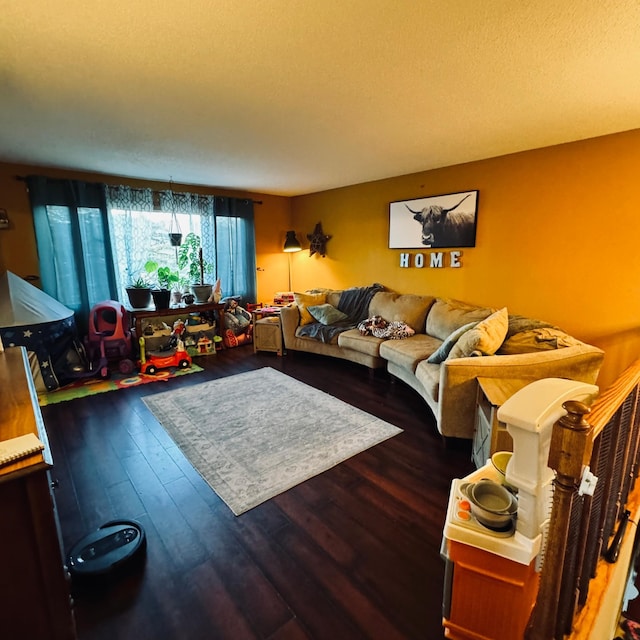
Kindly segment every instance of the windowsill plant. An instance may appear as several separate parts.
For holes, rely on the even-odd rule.
[[[191,231],[184,239],[178,253],[178,268],[181,270],[186,268],[191,285],[191,289],[195,297],[197,302],[206,302],[210,296],[213,285],[205,282],[205,273],[210,274],[213,270],[213,265],[204,260],[202,250],[200,237]]]
[[[131,307],[137,309],[149,307],[151,300],[151,287],[147,281],[142,277],[140,276],[132,281],[126,288],[127,293]]]
[[[157,284],[157,288],[152,289],[151,294],[154,300],[155,305],[157,309],[164,309],[170,307],[171,297],[171,288],[177,285],[180,280],[180,275],[178,271],[173,271],[169,266],[160,266],[156,261],[150,260],[145,263],[145,270],[148,274],[153,276]]]

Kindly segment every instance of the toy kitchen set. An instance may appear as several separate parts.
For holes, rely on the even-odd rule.
[[[536,380],[513,395],[497,412],[513,439],[513,454],[509,458],[503,475],[491,461],[464,478],[453,480],[443,532],[441,554],[445,562],[445,579],[443,601],[443,622],[445,637],[457,640],[521,640],[538,593],[539,575],[544,556],[546,537],[552,505],[554,471],[547,466],[553,424],[567,412],[561,406],[567,400],[576,400],[590,406],[598,393],[598,386],[557,378]],[[596,479],[586,467],[581,492],[592,493]]]

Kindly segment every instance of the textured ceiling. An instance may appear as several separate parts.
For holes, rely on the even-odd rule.
[[[301,194],[627,130],[640,127],[640,2],[636,0],[293,0],[186,0],[177,3],[146,0],[0,0],[0,161],[62,167],[131,177],[233,188],[284,195]]]

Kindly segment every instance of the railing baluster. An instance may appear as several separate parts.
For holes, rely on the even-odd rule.
[[[587,619],[599,608],[588,603],[591,580],[597,575],[598,597],[602,597],[602,571],[595,569],[602,563],[607,564],[602,557],[610,546],[629,499],[637,505],[638,493],[634,486],[636,478],[640,473],[640,360],[622,374],[595,402],[589,415],[589,424],[583,419],[588,409],[579,403],[564,403],[568,414],[554,425],[549,457],[549,466],[556,471],[553,509],[550,521],[544,562],[540,579],[540,590],[525,636],[526,640],[561,640],[570,632],[572,638],[590,638]],[[587,463],[599,478],[594,495],[576,499],[583,468]],[[570,630],[576,613],[580,620],[580,630]]]
[[[564,563],[566,554],[572,505],[582,475],[583,467],[589,460],[592,448],[591,427],[583,417],[591,410],[581,402],[567,401],[562,406],[568,412],[554,424],[550,445],[549,466],[556,471],[553,506],[544,565],[542,569],[539,594],[525,636],[526,640],[549,640],[553,638],[562,638],[564,634],[563,629],[558,629],[558,614]]]

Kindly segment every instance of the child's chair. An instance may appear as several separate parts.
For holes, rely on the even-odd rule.
[[[106,358],[111,359],[129,357],[132,351],[132,342],[127,313],[123,305],[119,301],[109,300],[95,305],[91,310],[89,318],[89,332],[87,338],[87,350],[89,358],[92,362],[99,354],[103,354]]]

